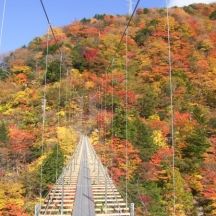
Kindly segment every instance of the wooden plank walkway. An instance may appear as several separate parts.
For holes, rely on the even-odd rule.
[[[93,198],[91,185],[91,181],[88,163],[87,152],[87,140],[84,138],[82,142],[82,155],[81,159],[79,175],[78,180],[77,189],[76,193],[75,204],[73,212],[73,216],[95,216],[95,209],[94,202]]]
[[[41,207],[37,205],[35,216],[55,215],[72,216],[130,216],[130,210],[114,184],[107,171],[102,164],[99,157],[97,156],[95,151],[89,141],[87,136],[82,136],[81,140],[73,156],[56,183],[44,201],[44,203]]]

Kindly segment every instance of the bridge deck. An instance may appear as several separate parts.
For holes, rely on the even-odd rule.
[[[63,172],[45,200],[43,206],[37,205],[35,211],[35,216],[41,216],[50,215],[61,216],[59,215],[68,216],[130,216],[130,211],[109,175],[107,171],[102,164],[94,149],[86,136],[83,136],[73,156],[68,164],[64,169]]]
[[[95,214],[95,209],[93,197],[92,192],[91,181],[88,163],[87,152],[87,140],[85,139],[83,140],[82,149],[82,154],[80,166],[80,170],[78,180],[77,189],[76,193],[75,204],[73,212],[73,216],[94,216]]]

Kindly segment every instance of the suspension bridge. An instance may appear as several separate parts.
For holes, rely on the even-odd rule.
[[[35,216],[55,215],[88,216],[135,216],[134,205],[133,203],[128,203],[127,196],[128,191],[127,184],[127,173],[125,177],[126,181],[126,199],[121,195],[108,172],[106,166],[105,168],[86,135],[81,135],[80,140],[73,155],[65,167],[52,188],[44,199],[40,203],[35,206]],[[127,131],[127,111],[128,97],[127,92],[128,88],[127,84],[128,76],[128,33],[131,22],[141,0],[138,0],[132,12],[132,1],[129,0],[129,18],[113,57],[110,62],[107,68],[106,73],[113,67],[113,63],[117,57],[117,53],[125,39],[126,41],[125,70],[125,87],[126,93],[125,97],[126,117],[126,133]],[[167,7],[168,46],[169,50],[169,67],[170,89],[171,119],[172,130],[171,133],[172,137],[173,159],[172,165],[173,169],[172,174],[173,172],[173,213],[175,216],[175,174],[174,170],[175,166],[175,150],[173,134],[174,129],[173,128],[174,123],[173,114],[173,98],[171,53],[170,38],[169,11]],[[43,113],[42,142],[41,147],[43,156],[44,142],[44,134],[46,118],[46,94],[47,74],[49,51],[49,40],[51,35],[58,46],[58,42],[57,40],[44,5],[42,0],[40,0],[43,9],[49,26],[47,36],[46,59],[45,57],[46,69],[44,73],[45,81],[44,79],[43,102]],[[61,48],[57,46],[60,55],[59,76],[58,113],[60,112],[61,94],[61,89],[62,67],[64,63],[63,53]],[[128,167],[127,142],[126,143],[125,150],[127,161],[125,166]],[[0,33],[0,47],[1,43],[4,15],[3,16],[2,25]],[[5,13],[6,0],[5,1],[3,14]],[[60,126],[60,117],[58,117],[58,126]],[[112,102],[112,112],[113,110],[113,100]],[[125,138],[127,141],[127,132]],[[41,171],[41,179],[43,177]]]
[[[107,169],[102,164],[87,136],[82,135],[79,143],[75,151],[68,164],[64,168],[60,176],[42,204],[38,204],[35,208],[35,216],[56,215],[91,216],[134,216],[134,207],[132,203],[129,208],[126,202],[118,191],[116,187],[108,173]]]

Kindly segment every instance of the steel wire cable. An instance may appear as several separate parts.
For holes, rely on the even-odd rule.
[[[167,29],[167,35],[168,51],[168,55],[169,73],[169,79],[170,97],[170,110],[171,136],[172,155],[172,175],[173,193],[173,216],[177,215],[176,214],[176,185],[175,166],[175,147],[174,128],[174,105],[173,100],[174,96],[173,87],[172,66],[172,61],[171,44],[170,23],[169,4],[168,0],[166,0],[166,11]]]

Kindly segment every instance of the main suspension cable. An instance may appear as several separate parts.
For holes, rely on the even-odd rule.
[[[56,44],[57,46],[58,42],[58,41],[55,35],[54,30],[50,21],[46,8],[43,2],[43,0],[40,0],[41,6],[45,15],[47,22],[50,28],[52,34]],[[58,45],[57,48],[59,52],[60,55],[62,55],[62,51],[60,47]]]
[[[60,114],[61,98],[61,89],[62,73],[62,69],[63,57],[63,53],[60,47],[58,46],[57,46],[60,56],[59,74],[59,83],[58,100],[58,129],[60,126]],[[40,0],[41,6],[45,15],[46,19],[51,31],[53,37],[55,41],[55,44],[58,45],[58,42],[54,31],[48,15],[47,11],[43,2],[43,0]],[[56,177],[56,182],[58,178],[58,169],[59,153],[59,147],[57,143],[56,148]]]
[[[114,59],[115,59],[118,52],[124,39],[124,35],[125,36],[130,25],[137,9],[141,1],[142,0],[137,0],[136,4],[132,13],[131,16],[130,16],[125,28],[121,36],[121,38],[117,46],[117,49],[116,49],[112,59],[111,59],[110,63],[107,68],[107,71],[109,71],[112,66],[112,63]]]

